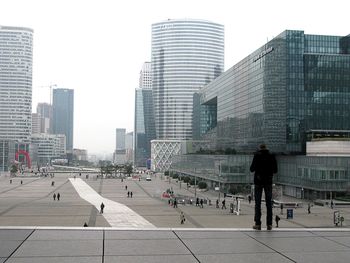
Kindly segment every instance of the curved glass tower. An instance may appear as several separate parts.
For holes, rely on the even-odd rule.
[[[193,94],[199,91],[200,88],[214,79],[222,73],[224,68],[224,26],[219,24],[201,20],[169,20],[152,25],[152,70],[154,109],[156,130],[158,139],[192,139]]]

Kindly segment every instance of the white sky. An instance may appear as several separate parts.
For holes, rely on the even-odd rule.
[[[38,88],[56,83],[60,88],[75,89],[74,122],[74,147],[87,149],[89,153],[112,153],[115,147],[115,128],[126,128],[128,132],[133,130],[134,108],[134,90],[138,87],[139,73],[143,63],[151,60],[151,25],[169,18],[174,19],[187,18],[208,20],[225,25],[225,71],[266,42],[286,29],[304,30],[306,34],[343,35],[350,35],[350,0],[295,0],[291,1],[275,0],[174,0],[170,1],[166,0],[0,0],[0,25],[29,27],[34,29],[33,86],[33,113],[38,102],[49,102],[49,88]]]

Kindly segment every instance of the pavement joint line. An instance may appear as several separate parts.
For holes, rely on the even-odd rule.
[[[105,230],[103,230],[103,234],[102,245],[102,263],[104,263],[105,251]]]
[[[174,234],[179,240],[186,248],[192,255],[197,261],[198,262],[200,263],[200,261],[196,256],[185,243],[177,234],[174,230],[172,231]]]
[[[10,259],[13,254],[20,248],[25,241],[27,241],[27,239],[37,230],[33,229],[33,231],[20,243],[17,247],[7,258],[3,263],[4,263],[9,259]]]
[[[329,241],[331,241],[337,244],[338,245],[340,245],[346,247],[346,248],[350,248],[350,246],[342,243],[335,240],[330,239],[329,237],[321,236],[317,235],[317,237],[320,237]]]
[[[260,241],[252,236],[251,236],[248,234],[243,232],[243,234],[244,234],[250,238],[261,244],[266,247],[277,253],[283,257],[291,261],[292,262],[296,263],[298,262],[285,255],[281,252],[275,249]],[[262,231],[260,230],[252,230],[255,231]],[[266,232],[268,232],[267,230]]]

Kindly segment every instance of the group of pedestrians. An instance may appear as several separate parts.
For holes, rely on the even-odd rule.
[[[57,197],[57,201],[59,201],[61,196],[59,192],[58,191],[57,196],[55,192],[53,195],[53,200],[55,201]]]

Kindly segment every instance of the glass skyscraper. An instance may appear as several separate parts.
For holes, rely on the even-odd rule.
[[[350,63],[350,37],[309,35],[301,31],[295,31],[287,30],[251,54],[228,70],[218,78],[201,90],[201,106],[216,104],[217,124],[215,128],[216,136],[216,148],[223,149],[231,147],[241,151],[254,152],[259,143],[266,142],[274,152],[297,153],[305,153],[306,138],[308,133],[318,130],[322,131],[337,130],[350,130]],[[212,130],[212,122],[202,122],[201,127],[205,130]],[[206,115],[214,113],[209,110]]]
[[[155,122],[157,135],[157,139],[192,139],[193,94],[203,86],[220,75],[223,71],[224,67],[224,28],[222,25],[202,20],[172,20],[171,19],[158,23],[152,24],[152,73]]]
[[[66,137],[66,147],[67,153],[73,153],[73,132],[74,102],[74,89],[53,89],[53,134],[64,134]]]
[[[151,158],[151,140],[155,139],[156,137],[154,118],[153,104],[152,87],[151,62],[145,62],[140,73],[140,87],[135,90],[135,109],[134,132],[134,165],[138,167],[146,167],[147,160]]]

